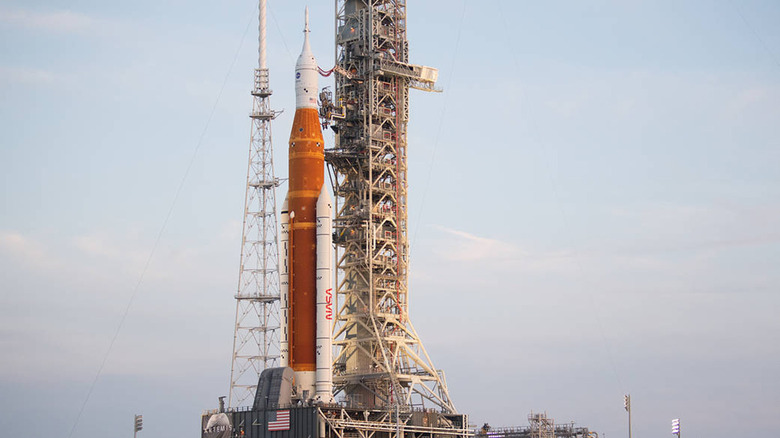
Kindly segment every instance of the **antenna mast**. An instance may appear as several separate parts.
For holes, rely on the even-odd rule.
[[[259,0],[259,34],[258,67],[254,72],[253,107],[250,117],[252,125],[247,176],[240,266],[238,288],[236,296],[236,316],[228,407],[239,406],[254,396],[259,376],[263,369],[277,365],[279,358],[279,261],[276,204],[276,188],[280,183],[274,174],[271,123],[278,113],[270,109],[269,71],[266,64],[266,0]]]

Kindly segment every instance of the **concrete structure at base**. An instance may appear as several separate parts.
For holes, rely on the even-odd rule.
[[[202,438],[295,438],[299,437],[322,438],[393,438],[407,436],[418,438],[451,437],[494,438],[598,438],[598,434],[585,427],[578,427],[574,423],[556,424],[548,423],[549,427],[530,418],[540,414],[530,414],[529,419],[530,426],[499,428],[482,428],[476,431],[464,429],[466,417],[431,411],[412,411],[396,416],[394,412],[338,407],[269,407],[261,409],[233,409],[221,412],[217,410],[204,413]]]
[[[263,373],[259,385],[259,391],[251,408],[207,411],[202,416],[202,438],[400,438],[406,436],[418,438],[598,438],[598,433],[571,423],[558,424],[545,413],[532,413],[527,416],[529,426],[492,428],[487,424],[476,430],[469,426],[467,415],[449,414],[434,410],[413,410],[405,412],[375,409],[368,410],[354,407],[328,405],[306,406],[291,402],[292,384],[295,375],[290,368],[277,368]]]
[[[242,409],[219,409],[203,413],[201,426],[202,438],[398,438],[406,436],[417,438],[466,438],[474,434],[468,430],[468,419],[466,415],[444,413],[436,410],[369,409],[324,403],[313,405],[295,399],[294,390],[297,373],[288,367],[264,369],[260,377],[253,406]]]
[[[472,435],[465,424],[465,416],[445,414],[437,411],[411,411],[398,414],[385,410],[370,410],[333,406],[290,406],[264,409],[231,409],[224,412],[210,411],[203,416],[203,438],[388,438],[395,437],[434,438],[456,437],[465,438]],[[216,414],[228,421],[224,423],[207,429],[209,419]]]

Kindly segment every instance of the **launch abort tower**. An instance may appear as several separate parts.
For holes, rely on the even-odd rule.
[[[333,178],[335,199],[334,241],[337,247],[336,284],[338,307],[334,336],[338,351],[334,361],[334,390],[343,396],[348,405],[369,408],[395,408],[401,410],[425,407],[439,408],[446,413],[456,413],[449,395],[443,374],[435,369],[408,317],[409,303],[408,276],[409,257],[407,197],[407,126],[409,118],[409,88],[434,91],[437,69],[410,64],[406,27],[406,0],[336,0],[336,78],[334,103],[344,110],[335,120],[336,143],[325,154]]]

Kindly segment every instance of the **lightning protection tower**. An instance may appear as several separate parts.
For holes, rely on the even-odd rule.
[[[269,71],[266,65],[265,39],[266,33],[266,0],[259,0],[259,39],[258,68],[254,70],[253,107],[250,115],[252,128],[249,154],[238,289],[236,296],[236,317],[229,397],[229,407],[235,407],[253,398],[260,373],[263,369],[278,365],[279,349],[278,339],[279,319],[279,287],[277,227],[275,193],[280,181],[274,176],[271,124],[277,113],[270,109]]]
[[[338,311],[334,333],[334,344],[339,348],[334,360],[334,392],[342,393],[348,405],[408,411],[412,408],[433,407],[448,413],[455,413],[442,372],[434,367],[409,319],[409,301],[408,278],[409,254],[407,208],[407,125],[409,118],[409,87],[433,92],[438,72],[433,68],[409,64],[405,0],[336,0],[336,76],[334,104],[342,110],[335,120],[336,143],[326,154],[336,197],[334,228],[337,251],[337,273]]]

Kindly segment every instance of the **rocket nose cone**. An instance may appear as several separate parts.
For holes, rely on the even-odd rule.
[[[308,13],[307,8],[306,18],[306,22],[304,30],[304,41],[302,49],[297,61],[295,69],[296,99],[296,108],[317,108],[318,72],[316,59],[312,53],[309,40]]]
[[[331,197],[329,193],[325,184],[323,184],[318,197],[316,206],[318,213],[323,212],[322,208],[330,209],[332,206],[332,202]]]

